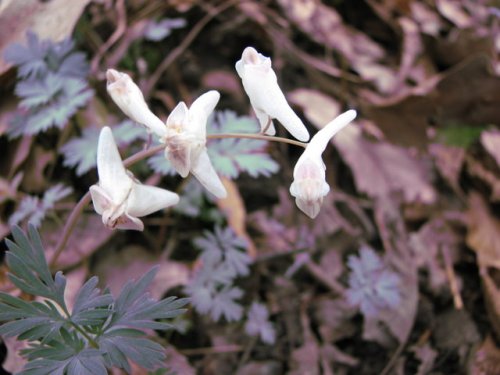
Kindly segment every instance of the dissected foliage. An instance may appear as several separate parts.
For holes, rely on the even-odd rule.
[[[5,255],[10,270],[9,277],[12,283],[22,291],[42,299],[29,302],[0,291],[0,321],[5,322],[0,327],[0,334],[6,337],[17,336],[19,340],[28,340],[29,346],[22,353],[30,361],[19,374],[66,374],[70,375],[85,374],[107,374],[107,368],[116,367],[124,369],[127,373],[131,373],[130,360],[148,369],[162,367],[165,356],[162,346],[146,337],[146,329],[164,330],[172,328],[170,324],[156,320],[173,318],[182,313],[187,300],[170,297],[160,301],[153,300],[146,291],[157,271],[153,269],[136,281],[129,281],[117,297],[113,297],[107,290],[102,291],[97,288],[98,277],[91,277],[78,291],[72,309],[67,306],[64,295],[67,281],[61,271],[53,277],[46,262],[42,243],[35,226],[30,226],[28,236],[18,227],[12,227],[14,241],[6,240],[9,250]]]
[[[74,43],[70,38],[56,44],[49,40],[40,40],[36,34],[28,32],[26,46],[16,43],[9,46],[4,53],[5,60],[17,66],[19,82],[17,84],[15,92],[20,99],[19,110],[9,129],[10,136],[18,137],[24,134],[29,135],[40,133],[52,127],[63,128],[74,114],[89,101],[93,94],[87,83],[88,65],[84,54],[80,52],[74,52]]]
[[[193,244],[203,252],[200,256],[201,265],[186,288],[186,293],[191,297],[191,301],[196,310],[203,314],[209,314],[215,322],[223,317],[228,321],[238,321],[242,318],[243,307],[236,301],[243,296],[243,290],[233,285],[238,276],[248,276],[251,259],[245,251],[247,245],[245,241],[237,236],[230,228],[224,228],[216,227],[214,232],[205,231],[204,236],[194,239]]]

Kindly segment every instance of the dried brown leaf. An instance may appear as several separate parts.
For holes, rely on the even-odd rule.
[[[132,245],[119,250],[108,250],[103,255],[99,254],[93,273],[99,277],[101,285],[107,285],[113,294],[117,295],[128,280],[133,279],[138,279],[154,266],[159,266],[155,279],[149,290],[153,297],[159,299],[170,289],[176,286],[183,285],[187,283],[189,276],[189,269],[185,264],[169,260],[158,259],[158,256],[149,251],[143,247]]]
[[[12,374],[20,372],[28,361],[20,355],[20,351],[28,348],[28,342],[26,341],[17,340],[17,337],[10,337],[1,339],[7,348],[7,356],[4,361],[0,368],[5,370]]]
[[[467,245],[476,252],[480,275],[484,294],[485,302],[489,317],[496,334],[500,337],[500,278],[498,277],[500,273],[500,221],[490,213],[489,209],[481,196],[477,193],[472,193],[469,195],[468,226],[468,230],[466,238]]]
[[[490,189],[490,199],[493,201],[500,201],[500,176],[498,172],[498,169],[495,171],[488,169],[485,164],[469,155],[466,155],[466,162],[467,170],[469,174],[480,179],[488,185]]]
[[[14,42],[24,43],[26,32],[30,30],[34,32],[42,39],[48,39],[59,41],[71,35],[74,27],[84,9],[91,0],[74,0],[70,1],[62,0],[41,1],[37,0],[17,0],[4,2],[0,6],[0,75],[11,66],[3,60],[3,52],[7,45]]]
[[[305,88],[300,88],[288,93],[287,96],[290,102],[302,108],[304,114],[308,120],[312,122],[316,127],[321,128],[340,114],[341,108],[339,103],[331,97],[317,90]]]
[[[457,27],[462,28],[466,28],[472,25],[472,21],[470,16],[466,12],[463,8],[461,2],[453,0],[436,0],[436,4],[437,8],[443,17],[454,23]]]
[[[465,151],[462,147],[447,146],[440,144],[431,144],[429,147],[429,152],[433,159],[438,170],[441,175],[455,191],[460,191],[459,181],[460,173],[462,169],[465,158]]]
[[[492,216],[488,207],[481,196],[477,193],[472,192],[469,196],[469,207],[467,213],[468,222],[467,224],[468,230],[466,238],[467,245],[476,252],[479,266],[481,270],[488,267],[494,267],[500,270],[500,220]]]
[[[385,65],[378,62],[385,56],[385,51],[375,42],[362,32],[343,23],[341,16],[335,9],[315,0],[296,1],[290,0],[277,0],[287,17],[314,41],[319,44],[337,51],[346,58],[353,70],[357,71],[364,79],[374,83],[381,92],[390,92],[395,84],[395,73]]]
[[[178,352],[173,346],[169,346],[165,349],[166,357],[167,357],[165,363],[166,367],[174,374],[190,375],[194,375],[197,373],[194,369],[189,363],[186,357]]]
[[[333,141],[345,161],[350,166],[358,190],[376,198],[386,197],[394,193],[401,192],[405,202],[412,202],[433,203],[436,198],[436,193],[430,182],[429,173],[417,159],[411,156],[406,149],[383,142],[374,143],[364,138],[356,124],[352,124],[337,135]]]
[[[91,255],[101,246],[110,239],[114,232],[104,227],[101,217],[92,212],[88,214],[83,214],[80,218],[77,225],[71,234],[69,240],[59,258],[55,267],[57,269],[63,269],[68,268],[77,264]],[[56,245],[60,238],[62,228],[51,221],[45,221],[40,232],[43,233],[43,237],[46,248],[46,253],[47,259],[51,259]]]
[[[247,253],[253,258],[255,258],[257,254],[257,250],[253,242],[246,229],[246,208],[236,183],[227,178],[222,178],[222,182],[228,194],[226,198],[217,200],[217,206],[226,216],[229,225],[237,235],[245,239],[248,245]]]
[[[495,160],[497,163],[498,167],[500,167],[500,130],[493,130],[489,131],[482,131],[480,140],[482,145],[487,151]]]
[[[492,338],[488,336],[481,345],[475,352],[472,359],[470,369],[470,375],[495,375],[500,373],[500,348],[497,346]]]
[[[403,96],[384,98],[365,91],[360,92],[363,99],[361,105],[363,114],[375,123],[381,129],[388,140],[399,145],[416,147],[425,149],[429,140],[428,135],[429,129],[436,126],[459,124],[476,125],[483,125],[487,123],[497,123],[500,116],[500,107],[496,104],[500,102],[500,77],[492,73],[492,59],[484,54],[480,54],[472,56],[468,53],[469,58],[440,75],[436,75],[428,80],[423,82]]]

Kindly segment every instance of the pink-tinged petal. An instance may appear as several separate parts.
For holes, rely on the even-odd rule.
[[[139,219],[135,217],[125,214],[124,214],[118,218],[113,229],[128,230],[133,230],[142,231],[144,230],[144,226],[143,222]]]
[[[166,144],[167,146],[165,150],[165,156],[169,161],[174,169],[184,178],[188,175],[191,168],[191,150],[189,145],[184,140],[179,137],[174,137],[167,140]]]
[[[205,93],[200,96],[194,101],[189,109],[190,128],[188,129],[201,138],[206,136],[206,126],[208,118],[215,108],[220,98],[220,93],[214,90],[212,90]]]
[[[113,203],[110,197],[103,188],[97,185],[92,185],[89,189],[94,208],[94,209],[98,214],[102,215],[103,212],[111,207]]]
[[[290,187],[290,192],[292,196],[296,197],[296,204],[302,211],[312,218],[316,217],[320,210],[323,199],[328,193],[330,189],[329,185],[325,182],[325,168],[320,156],[314,158],[310,158],[304,153],[299,159],[294,169],[293,175],[294,179]]]
[[[299,209],[311,218],[313,219],[319,214],[322,202],[322,200],[320,201],[307,201],[300,198],[296,198],[296,204]]]
[[[98,144],[97,157],[97,167],[99,179],[99,185],[115,203],[120,203],[125,199],[128,194],[132,184],[132,180],[125,170],[111,130],[109,127],[103,127],[100,133]]]
[[[206,149],[204,149],[199,156],[192,167],[191,171],[197,179],[204,187],[218,198],[225,198],[227,194],[226,190],[212,165],[210,160]]]
[[[106,73],[107,81],[107,90],[112,99],[125,114],[134,121],[143,125],[156,134],[161,137],[165,134],[166,130],[165,126],[161,120],[155,115],[151,111],[145,101],[142,93],[140,89],[126,73],[119,72],[113,69],[108,69]]]
[[[180,102],[172,111],[168,117],[166,122],[167,128],[172,129],[179,131],[183,129],[185,124],[188,120],[188,108],[184,102]]]
[[[135,182],[127,202],[127,215],[135,217],[141,217],[177,204],[179,201],[179,197],[177,194],[161,188],[154,186],[143,185]]]

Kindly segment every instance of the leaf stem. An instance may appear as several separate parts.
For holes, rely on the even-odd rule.
[[[225,133],[223,134],[211,134],[207,135],[207,139],[213,139],[236,138],[241,138],[254,139],[268,141],[278,142],[290,144],[305,148],[308,145],[305,143],[286,138],[266,135],[258,133],[257,134],[247,133]]]
[[[50,262],[49,264],[51,268],[54,267],[68,241],[71,234],[82,212],[91,200],[90,192],[87,192],[80,200],[74,208],[69,216],[63,229],[63,233],[59,241],[56,246]],[[281,137],[269,136],[262,134],[240,133],[225,133],[223,134],[207,134],[207,139],[241,138],[278,142],[290,144],[305,148],[308,144],[301,142]],[[124,166],[128,167],[157,153],[165,149],[165,145],[161,144],[141,151],[131,156],[123,161]]]

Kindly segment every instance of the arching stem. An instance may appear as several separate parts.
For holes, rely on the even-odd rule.
[[[53,268],[66,245],[73,230],[81,214],[85,208],[91,201],[91,197],[88,191],[80,200],[74,208],[69,216],[63,229],[63,233],[59,241],[56,246],[49,265]],[[281,137],[269,136],[262,134],[240,133],[226,133],[222,134],[213,134],[207,135],[207,139],[241,138],[252,139],[285,143],[305,148],[308,145],[305,143]],[[128,167],[157,153],[165,149],[165,145],[158,145],[139,152],[124,160],[124,166]]]

